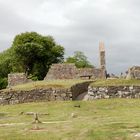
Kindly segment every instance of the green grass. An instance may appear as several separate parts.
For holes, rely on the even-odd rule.
[[[139,99],[111,99],[107,100],[97,100],[85,102],[84,101],[52,102],[48,102],[32,103],[12,105],[0,106],[0,124],[11,123],[26,123],[21,125],[5,126],[0,126],[0,140],[136,140],[140,139],[140,137],[135,137],[136,134],[140,133],[140,103]],[[35,126],[31,123],[33,120],[33,116],[21,115],[20,116],[20,112],[31,112],[48,113],[51,115],[40,115],[39,117],[41,121],[46,122],[66,121],[68,122],[54,123],[38,124],[38,127],[42,130],[38,131],[31,131]],[[71,113],[77,114],[76,118],[71,118]],[[77,105],[80,104],[81,108],[74,107],[74,105]]]
[[[99,87],[99,86],[103,87],[104,86],[128,86],[135,85],[140,86],[140,80],[133,79],[133,80],[119,79],[108,79],[106,80],[98,80],[92,83],[91,86]]]
[[[90,81],[88,80],[82,80],[78,79],[75,79],[71,80],[52,80],[44,81],[46,80],[42,81],[39,81],[28,83],[15,86],[12,87],[13,90],[29,90],[41,88],[68,88],[78,83],[83,83],[81,82]],[[10,89],[5,89],[2,91],[6,91]]]

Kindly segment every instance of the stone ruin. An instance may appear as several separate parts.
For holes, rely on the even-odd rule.
[[[44,77],[45,80],[50,79],[52,80],[57,79],[73,79],[77,77],[76,71],[77,69],[75,65],[73,64],[52,64],[52,65],[45,78]]]
[[[105,52],[104,43],[102,42],[100,42],[99,46],[100,64],[100,68],[75,68],[77,67],[73,64],[64,64],[66,63],[60,64],[52,64],[52,65],[47,74],[44,80],[48,80],[63,79],[80,79],[78,78],[85,79],[99,79],[106,78],[106,71],[105,56]],[[30,82],[27,78],[25,74],[23,73],[15,73],[11,74],[8,74],[8,87],[9,87]]]
[[[105,56],[105,52],[104,43],[102,42],[100,42],[99,46],[100,62],[100,68],[75,68],[77,67],[73,64],[53,64],[49,70],[45,78],[43,79],[46,80],[63,79],[80,79],[78,78],[87,79],[102,79],[106,78],[106,71]]]
[[[8,75],[8,87],[9,87],[21,84],[29,82],[28,81],[28,80],[25,73],[11,73],[9,74]]]
[[[47,74],[45,78],[44,79],[44,80],[48,80],[63,79],[95,79],[99,78],[97,79],[105,78],[106,74],[105,76],[105,71],[104,69],[88,68],[76,68],[75,64],[53,64]]]
[[[134,66],[130,68],[129,69],[127,73],[126,79],[140,79],[140,66]]]

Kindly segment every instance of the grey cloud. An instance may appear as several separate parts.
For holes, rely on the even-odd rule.
[[[15,10],[14,12],[13,9],[8,8],[6,5],[2,4],[0,6],[0,12],[1,26],[0,25],[1,34],[1,36],[3,32],[3,34],[12,35],[12,34],[17,32],[19,31],[23,31],[27,29],[28,30],[29,28],[28,27],[29,23],[25,20],[23,19],[19,16],[18,15]]]
[[[1,38],[0,41],[0,51],[8,47],[12,40],[15,35],[21,32],[30,31],[36,31],[45,35],[49,34],[53,36],[59,44],[63,45],[66,49],[66,53],[65,57],[72,55],[73,52],[77,50],[83,51],[89,58],[90,61],[98,67],[98,49],[99,41],[102,40],[105,42],[106,49],[107,65],[108,71],[112,73],[119,73],[127,70],[129,66],[135,65],[139,65],[140,40],[140,16],[139,18],[140,10],[140,0],[76,0],[68,1],[70,0],[29,0],[13,0],[11,3],[11,0],[0,0],[0,16],[1,20],[0,33]],[[50,8],[48,2],[53,6],[54,5],[55,9],[49,9],[49,12],[56,12],[51,15],[60,16],[61,13],[62,21],[57,26],[58,21],[54,19],[57,17],[47,16],[50,13],[45,13],[48,8]],[[68,23],[61,26],[60,24],[63,23],[63,19],[69,21]],[[50,24],[49,20],[56,23]],[[20,14],[19,12],[20,8],[22,9]],[[40,8],[44,5],[43,10]],[[14,1],[15,5],[12,4]],[[34,14],[34,17],[31,15]],[[38,16],[42,16],[41,18]]]

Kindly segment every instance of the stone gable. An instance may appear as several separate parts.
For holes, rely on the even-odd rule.
[[[43,79],[46,80],[62,79],[89,79],[89,78],[94,79],[101,79],[106,78],[106,74],[104,69],[88,68],[75,68],[77,67],[73,64],[53,64],[49,70],[45,78]]]

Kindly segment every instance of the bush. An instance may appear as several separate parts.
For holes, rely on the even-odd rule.
[[[3,89],[7,87],[8,83],[8,82],[7,78],[0,78],[0,89]]]

